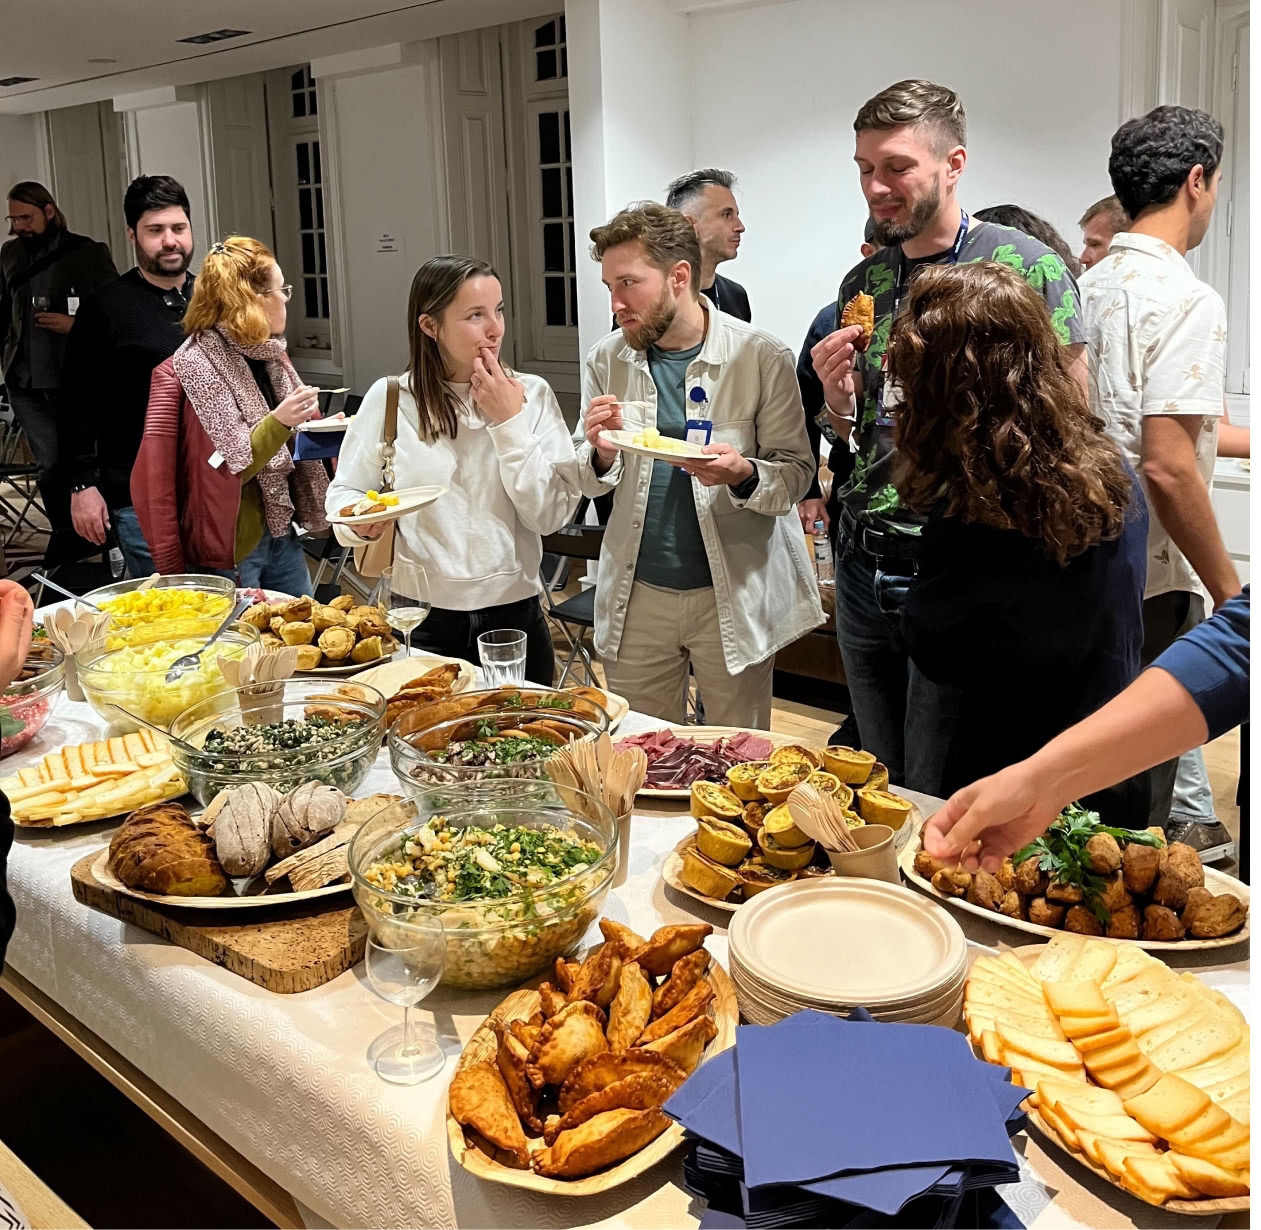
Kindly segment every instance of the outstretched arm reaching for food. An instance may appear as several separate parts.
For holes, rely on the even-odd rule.
[[[1195,748],[1246,720],[1248,714],[1250,593],[1248,588],[1218,610],[1213,617],[1177,641],[1119,696],[1056,738],[1031,757],[960,790],[924,825],[924,848],[937,860],[960,860],[966,869],[996,871],[1004,859],[1043,833],[1069,803]]]

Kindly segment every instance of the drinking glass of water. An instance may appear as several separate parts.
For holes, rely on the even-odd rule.
[[[424,568],[414,561],[397,561],[382,571],[382,579],[389,611],[389,622],[403,633],[407,647],[407,657],[411,655],[411,632],[426,620],[431,610],[428,580]]]
[[[434,917],[416,916],[408,920],[383,920],[377,923],[366,945],[365,956],[367,978],[374,992],[385,1001],[404,1007],[403,1022],[379,1035],[368,1050],[378,1075],[388,1082],[408,1085],[422,1082],[441,1071],[446,1060],[432,1033],[419,1035],[411,1021],[411,1010],[436,987],[444,971],[446,948],[442,921]]]
[[[527,648],[526,634],[514,629],[504,629],[484,633],[478,636],[478,647],[484,687],[502,687],[525,683]]]

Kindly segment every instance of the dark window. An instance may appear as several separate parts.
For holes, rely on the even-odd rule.
[[[557,79],[557,55],[555,49],[536,52],[536,80],[540,81]]]
[[[304,286],[304,294],[305,314],[308,318],[317,319],[320,315],[320,309],[318,289],[318,279],[313,277],[303,278]]]
[[[302,254],[302,273],[307,274],[317,273],[315,252],[316,252],[314,233],[307,232],[302,234],[301,240]]]
[[[543,112],[538,115],[539,132],[540,162],[546,164],[561,163],[559,129],[559,115],[555,112]]]
[[[296,148],[298,184],[307,185],[312,182],[310,148],[306,143],[299,143]]]
[[[557,168],[550,168],[541,170],[542,196],[542,213],[545,218],[560,218],[565,216],[562,199],[561,180],[561,171]]]
[[[299,204],[300,226],[303,230],[313,229],[312,190],[308,188],[299,188]]]
[[[535,29],[535,47],[549,47],[556,44],[556,21],[550,21]]]
[[[544,244],[544,269],[550,272],[565,272],[565,250],[564,235],[566,223],[546,223],[543,228]]]
[[[563,276],[546,277],[546,304],[545,317],[547,326],[565,326],[567,322],[567,305],[566,284],[569,279]]]

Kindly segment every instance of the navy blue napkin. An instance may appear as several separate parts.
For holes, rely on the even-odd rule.
[[[321,432],[317,433],[305,432],[296,433],[293,456],[295,461],[321,460],[337,458],[343,445],[345,432]],[[350,420],[347,420],[346,426],[350,426]]]

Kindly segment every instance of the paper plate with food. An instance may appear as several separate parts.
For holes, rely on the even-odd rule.
[[[221,791],[196,819],[180,803],[170,802],[144,807],[130,814],[90,868],[96,882],[122,894],[165,905],[212,910],[238,910],[290,904],[350,891],[351,881],[347,859],[351,839],[365,821],[393,804],[407,806],[398,795],[376,795],[353,801],[335,787],[311,780],[283,795],[262,782],[251,782]]]
[[[710,455],[704,453],[702,447],[691,442],[663,435],[655,429],[649,428],[636,431],[624,430],[608,430],[600,433],[602,438],[620,451],[677,464],[681,461],[707,461]]]
[[[385,662],[397,652],[399,645],[393,638],[387,614],[381,607],[361,603],[352,595],[340,595],[327,605],[306,596],[279,602],[258,602],[245,611],[241,619],[259,630],[264,648],[277,649],[287,645],[296,647],[298,655],[295,674],[348,675]]]
[[[899,860],[903,876],[916,887],[960,909],[1019,930],[1050,937],[1062,931],[1088,936],[1103,936],[1155,950],[1207,949],[1234,945],[1249,939],[1250,888],[1227,874],[1202,865],[1196,851],[1183,843],[1167,843],[1161,829],[1132,830],[1103,825],[1098,814],[1075,804],[1066,809],[1044,835],[1003,862],[996,876],[983,871],[973,873],[935,860],[923,849],[919,833],[903,849]]]
[[[1150,1204],[1187,1215],[1212,1216],[1250,1208],[1250,1029],[1237,1005],[1189,972],[1178,973],[1131,944],[1061,933],[1049,942],[976,959],[964,991],[964,1012],[971,1040],[987,1061],[1012,1069],[1012,1081],[1030,1089],[1029,1117],[1039,1132],[1105,1181]]]
[[[400,699],[403,692],[415,694],[415,704],[438,699],[474,686],[477,678],[477,668],[467,660],[424,652],[401,656],[382,665],[370,667],[358,675],[356,682],[374,687],[390,700]]]
[[[344,433],[348,429],[350,422],[343,411],[338,413],[298,424],[293,430],[297,432],[319,433],[340,432]]]
[[[556,1195],[581,1196],[607,1191],[643,1173],[683,1143],[684,1131],[661,1110],[662,1105],[701,1063],[734,1043],[738,1012],[733,984],[702,946],[713,929],[706,924],[665,925],[646,938],[606,917],[599,925],[606,941],[579,960],[556,959],[551,980],[517,990],[498,1005],[477,1030],[460,1056],[449,1090],[448,1137],[453,1156],[463,1168],[485,1180]]]
[[[446,493],[447,487],[439,485],[427,485],[405,488],[392,492],[368,491],[358,499],[342,506],[336,515],[328,518],[329,523],[351,526],[391,521],[415,511]]]

